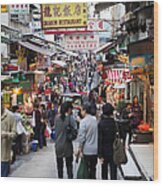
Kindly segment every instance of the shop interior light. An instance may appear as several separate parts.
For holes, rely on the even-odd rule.
[[[18,95],[22,93],[22,87],[19,88],[17,87],[13,89],[13,93]]]

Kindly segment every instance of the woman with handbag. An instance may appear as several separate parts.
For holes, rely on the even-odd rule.
[[[116,133],[116,126],[113,117],[113,113],[114,109],[112,105],[109,103],[107,103],[103,106],[102,111],[103,109],[103,114],[99,123],[98,128],[98,156],[102,165],[102,178],[103,180],[107,180],[108,178],[108,163],[110,166],[110,179],[112,180],[116,180],[117,178],[117,167],[113,160],[113,144],[115,139]]]
[[[55,144],[55,145],[57,160],[58,177],[61,178],[63,178],[63,165],[64,167],[63,161],[64,157],[66,161],[67,172],[68,178],[71,179],[73,178],[73,164],[72,166],[73,158],[73,149],[72,140],[68,137],[72,136],[67,134],[67,130],[68,126],[71,126],[71,130],[73,128],[74,130],[78,128],[77,127],[76,123],[71,114],[71,109],[72,109],[71,105],[67,102],[65,102],[61,105],[60,114],[56,119],[55,124],[56,139]]]

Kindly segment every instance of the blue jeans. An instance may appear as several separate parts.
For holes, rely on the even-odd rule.
[[[10,164],[9,162],[1,162],[1,177],[8,177]]]

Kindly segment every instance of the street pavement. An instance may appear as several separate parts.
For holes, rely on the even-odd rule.
[[[58,178],[57,171],[56,159],[54,142],[48,141],[48,145],[42,149],[40,149],[36,152],[30,152],[29,154],[21,156],[18,156],[17,159],[14,164],[11,165],[11,171],[9,176],[12,177],[34,178]],[[98,161],[97,168],[96,177],[97,179],[101,179],[101,166],[99,162]],[[74,178],[76,178],[79,162],[78,165],[75,161],[75,156],[74,159],[73,166]],[[120,171],[118,169],[118,178],[119,180],[123,180],[123,178],[121,175]],[[66,169],[64,165],[64,178],[67,178]],[[74,141],[74,151],[76,151],[77,147],[77,145]]]
[[[147,181],[148,180],[153,180],[154,178],[154,147],[153,143],[148,143],[150,144],[132,144],[130,145],[130,149],[136,160],[143,174]]]

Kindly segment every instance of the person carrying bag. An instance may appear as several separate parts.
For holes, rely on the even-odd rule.
[[[79,167],[77,173],[77,179],[89,179],[89,175],[87,165],[85,160],[84,157],[81,157],[81,159]]]
[[[127,157],[124,144],[122,139],[121,138],[119,133],[119,129],[117,124],[115,121],[116,128],[117,130],[114,142],[113,143],[113,159],[114,163],[118,166],[122,164],[126,164],[128,160],[127,161]]]

